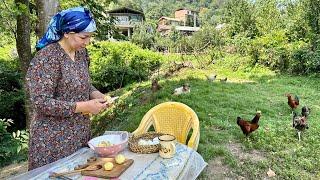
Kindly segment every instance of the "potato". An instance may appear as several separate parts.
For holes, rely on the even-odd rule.
[[[121,154],[118,154],[115,158],[116,163],[119,164],[123,164],[125,160],[125,156]]]
[[[111,171],[113,169],[113,165],[114,166],[112,162],[106,162],[103,167],[104,167],[104,170],[109,171]]]
[[[111,96],[105,96],[104,100],[106,100],[108,102],[112,100]]]
[[[101,141],[98,145],[98,147],[107,147],[113,145],[108,141]]]

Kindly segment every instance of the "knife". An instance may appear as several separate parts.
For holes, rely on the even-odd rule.
[[[54,172],[50,174],[52,175],[49,176],[49,178],[53,178],[65,180],[72,180],[72,179],[67,177],[63,175],[58,175],[58,174]]]

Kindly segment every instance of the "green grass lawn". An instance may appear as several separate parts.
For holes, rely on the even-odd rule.
[[[94,135],[100,134],[107,130],[125,130],[131,132],[137,128],[144,114],[152,107],[162,102],[171,101],[176,101],[184,103],[191,107],[198,115],[201,127],[201,137],[198,151],[209,164],[217,158],[221,159],[223,166],[228,167],[229,177],[238,178],[242,176],[248,179],[261,179],[267,176],[266,172],[271,168],[276,174],[276,179],[315,179],[320,178],[320,132],[320,119],[320,91],[319,79],[312,77],[277,75],[271,71],[261,68],[233,72],[215,65],[206,70],[192,69],[184,70],[169,79],[161,79],[160,84],[163,88],[159,91],[153,94],[150,89],[150,82],[135,84],[112,93],[121,97],[116,106],[103,114],[92,118]],[[300,96],[300,111],[302,106],[306,105],[312,109],[309,119],[309,129],[302,134],[302,141],[298,141],[296,132],[292,127],[291,109],[287,104],[285,93],[292,93]],[[257,110],[262,111],[259,129],[253,133],[246,139],[236,123],[236,117],[240,116],[251,120]],[[191,93],[178,96],[171,95],[174,89],[186,82],[191,85]],[[219,81],[210,82],[206,80],[206,76],[213,72],[217,73],[218,78],[228,77],[228,82],[223,84]],[[210,167],[208,170],[202,173],[200,179],[209,179]],[[241,151],[236,153],[228,146],[241,145]],[[248,159],[240,159],[241,153],[251,154]],[[253,152],[259,152],[260,160],[255,160]]]

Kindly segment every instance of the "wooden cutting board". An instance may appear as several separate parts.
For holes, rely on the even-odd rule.
[[[107,162],[112,162],[113,164],[114,165],[112,170],[108,171],[104,170],[103,166],[101,169],[94,171],[83,171],[80,173],[84,176],[89,176],[101,178],[114,178],[118,177],[127,169],[133,164],[134,160],[132,159],[126,159],[124,163],[119,165],[115,162],[114,158],[110,159],[111,158],[97,158],[97,160],[93,162],[90,162],[87,164],[92,165],[102,165],[102,166]]]

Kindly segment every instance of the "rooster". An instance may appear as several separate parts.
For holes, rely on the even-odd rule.
[[[237,117],[237,123],[240,127],[244,135],[248,136],[248,135],[254,131],[259,128],[259,124],[258,123],[261,116],[261,111],[257,111],[255,116],[254,117],[251,121],[247,121],[241,118],[242,117]]]
[[[293,98],[291,94],[286,94],[286,95],[288,99],[288,104],[291,108],[293,110],[297,108],[299,104],[299,98],[296,94],[294,98]]]
[[[302,109],[301,116],[298,116],[296,112],[293,112],[293,127],[297,130],[298,134],[298,138],[300,142],[301,136],[301,132],[304,131],[304,130],[309,128],[307,121],[307,118],[310,112],[310,109],[308,107],[304,106]]]

